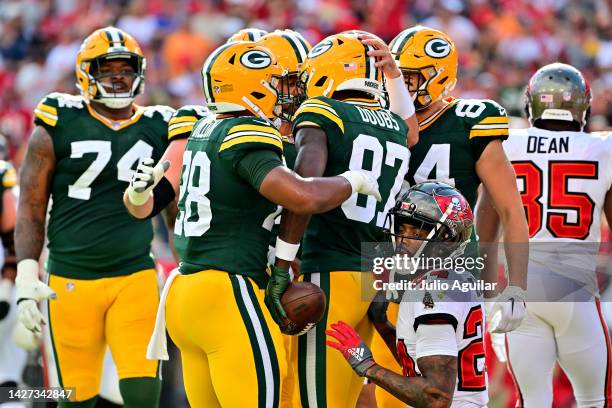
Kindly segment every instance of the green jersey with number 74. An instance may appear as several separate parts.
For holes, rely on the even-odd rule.
[[[407,146],[407,127],[401,118],[371,101],[357,99],[340,101],[324,97],[317,97],[306,100],[296,112],[293,122],[294,132],[301,127],[318,127],[325,131],[327,138],[328,157],[324,176],[335,176],[349,170],[363,169],[372,173],[377,180],[382,199],[379,203],[373,197],[355,193],[339,207],[328,212],[312,216],[303,239],[301,273],[361,270],[361,243],[382,241],[384,237],[382,230],[386,213],[395,203],[395,199],[400,190],[408,168],[409,152]]]
[[[153,267],[150,249],[153,234],[151,220],[138,220],[130,216],[122,203],[122,197],[140,158],[151,157],[158,162],[168,145],[167,127],[174,110],[166,106],[136,107],[132,117],[123,121],[112,121],[96,113],[82,97],[53,92],[43,99],[35,108],[35,124],[44,127],[52,139],[55,158],[55,169],[51,186],[51,205],[47,233],[49,253],[47,268],[49,273],[74,279],[92,279],[125,275]]]

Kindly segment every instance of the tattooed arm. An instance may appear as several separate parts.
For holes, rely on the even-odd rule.
[[[20,191],[15,232],[15,246],[17,262],[26,259],[38,260],[42,251],[45,238],[45,227],[47,207],[50,194],[51,182],[55,168],[55,156],[51,137],[43,127],[37,125],[30,138],[26,154],[20,169]]]
[[[451,406],[457,375],[457,356],[435,355],[420,358],[416,361],[422,376],[418,377],[405,377],[376,364],[368,369],[365,376],[372,382],[386,390],[405,403],[416,408],[446,408]]]

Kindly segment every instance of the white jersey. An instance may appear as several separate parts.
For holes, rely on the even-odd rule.
[[[517,177],[517,183],[528,219],[530,242],[530,263],[545,266],[554,272],[596,288],[595,271],[599,246],[602,211],[605,197],[612,185],[612,139],[607,132],[590,134],[582,132],[552,131],[532,127],[527,129],[511,129],[509,137],[503,144],[507,157],[513,164]]]
[[[488,382],[485,364],[485,352],[483,340],[483,321],[484,308],[480,291],[474,290],[475,280],[467,273],[459,274],[455,272],[443,271],[432,271],[416,280],[424,282],[428,287],[421,290],[406,290],[400,304],[396,331],[397,348],[404,376],[421,376],[417,362],[418,358],[434,355],[453,355],[458,357],[458,373],[452,407],[486,407],[488,400]],[[456,341],[456,349],[430,349],[422,355],[417,354],[417,330],[420,324],[445,324],[445,322],[453,326],[455,335],[451,342]],[[456,281],[468,292],[452,289]],[[427,349],[426,345],[419,344],[419,350]],[[425,343],[428,339],[420,339]]]

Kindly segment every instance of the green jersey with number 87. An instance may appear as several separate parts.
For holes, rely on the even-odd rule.
[[[140,158],[151,157],[156,161],[160,159],[168,144],[167,126],[174,109],[165,106],[137,107],[131,118],[121,122],[113,121],[101,116],[80,96],[57,93],[51,93],[36,106],[34,123],[45,128],[51,137],[55,156],[55,169],[51,185],[51,206],[47,231],[49,254],[47,268],[49,273],[74,279],[93,279],[124,275],[154,267],[150,253],[150,246],[153,236],[151,220],[138,220],[130,216],[123,204],[122,197]]]
[[[324,177],[335,176],[349,170],[367,170],[377,179],[382,202],[377,202],[373,197],[355,193],[339,207],[328,212],[312,216],[303,239],[301,273],[361,270],[361,244],[368,242],[381,242],[384,238],[382,230],[386,213],[394,204],[408,168],[409,152],[406,146],[407,127],[401,118],[387,110],[380,109],[377,104],[363,100],[339,101],[324,97],[317,97],[306,100],[296,112],[293,122],[294,129],[305,127],[318,127],[325,131],[327,138],[328,157]]]
[[[268,246],[275,217],[280,212],[276,205],[261,195],[257,189],[270,169],[246,164],[259,154],[272,154],[278,164],[282,159],[283,143],[280,133],[263,119],[248,116],[219,119],[208,117],[197,122],[188,140],[183,156],[183,171],[181,177],[177,219],[175,225],[175,245],[181,261],[180,272],[186,274],[212,269],[249,277],[263,288],[267,282],[266,270]]]

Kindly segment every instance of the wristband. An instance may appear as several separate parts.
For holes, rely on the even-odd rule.
[[[277,237],[276,244],[275,248],[277,249],[275,254],[276,258],[291,262],[295,259],[300,246],[300,244],[294,244],[288,243],[284,241],[279,237]]]
[[[387,90],[390,102],[390,110],[400,116],[404,120],[412,116],[415,112],[414,102],[404,82],[404,77],[401,75],[393,79],[385,78]]]
[[[19,281],[34,281],[39,279],[39,265],[37,261],[33,259],[23,259],[17,263],[17,272],[16,283],[19,283]]]

